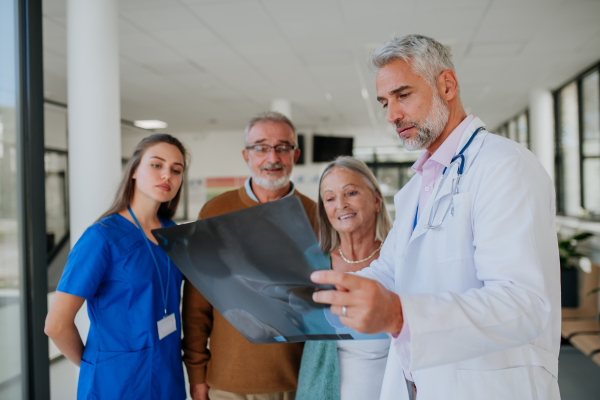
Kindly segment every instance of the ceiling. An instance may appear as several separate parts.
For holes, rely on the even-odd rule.
[[[255,113],[269,109],[272,100],[282,98],[292,101],[293,120],[299,127],[326,132],[362,131],[366,133],[389,132],[383,111],[375,99],[374,73],[367,69],[366,60],[369,52],[394,34],[418,33],[430,36],[451,47],[465,107],[493,127],[526,108],[530,90],[536,87],[555,88],[600,59],[600,1],[557,0],[181,0],[119,0],[119,23],[121,95],[122,119],[156,119],[167,121],[171,133],[241,129]],[[67,103],[66,72],[66,0],[43,0],[45,98]],[[361,94],[363,87],[368,90],[369,98],[365,100]]]

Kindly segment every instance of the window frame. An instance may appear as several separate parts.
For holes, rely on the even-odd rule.
[[[577,216],[567,215],[564,208],[564,183],[562,178],[563,166],[563,158],[560,151],[560,144],[561,110],[560,103],[562,90],[570,84],[575,83],[577,88],[577,100],[579,148],[579,166],[580,206],[586,210],[585,205],[585,190],[584,161],[588,158],[600,158],[599,156],[595,156],[585,157],[583,150],[584,128],[583,97],[583,79],[588,75],[596,71],[600,74],[600,60],[599,60],[561,85],[552,92],[554,103],[554,132],[555,154],[555,175],[556,203],[557,215],[566,216],[583,220],[594,221],[600,221],[600,215],[594,216]],[[599,80],[599,94],[600,92],[600,78]]]
[[[22,399],[50,399],[49,355],[48,339],[44,332],[44,328],[47,311],[47,265],[45,209],[44,134],[43,81],[42,0],[16,0],[16,23],[17,101],[16,105],[17,137],[17,193],[19,236],[19,250],[21,318]]]
[[[527,127],[527,131],[526,146],[529,150],[531,147],[531,134],[529,112],[529,108],[525,108],[525,109],[517,113],[500,124],[491,132],[498,135],[512,140],[518,143],[522,144],[519,140],[518,121],[520,116],[523,115],[525,116]],[[516,135],[516,140],[511,139],[509,126],[511,122],[515,123]],[[505,133],[500,135],[500,132]]]

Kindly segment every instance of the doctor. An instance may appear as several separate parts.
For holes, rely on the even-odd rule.
[[[458,84],[449,51],[434,39],[417,35],[407,35],[392,40],[373,52],[370,62],[377,70],[376,82],[378,98],[407,150],[426,150],[412,168],[417,173],[395,197],[396,221],[382,248],[380,258],[355,275],[331,271],[314,272],[314,282],[336,284],[339,291],[320,291],[313,296],[317,302],[328,303],[344,324],[364,333],[388,332],[393,336],[380,399],[459,400],[524,400],[560,398],[557,381],[560,338],[560,305],[559,262],[555,224],[555,196],[552,181],[534,155],[520,144],[487,132],[481,120],[465,113],[460,99]]]

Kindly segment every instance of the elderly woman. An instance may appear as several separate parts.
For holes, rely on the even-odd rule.
[[[379,186],[373,174],[363,162],[347,156],[338,158],[327,166],[321,177],[319,187],[319,197],[317,207],[320,245],[323,252],[330,255],[332,270],[346,272],[356,272],[370,265],[373,260],[377,259],[384,240],[393,224],[387,212]],[[379,398],[390,342],[385,340],[329,341],[310,341],[305,344],[301,366],[296,400],[326,400],[375,399]]]

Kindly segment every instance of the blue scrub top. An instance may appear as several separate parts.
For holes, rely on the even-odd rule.
[[[57,290],[87,299],[89,317],[91,324],[81,363],[77,399],[186,399],[182,362],[181,343],[180,295],[183,275],[172,262],[167,305],[167,314],[175,313],[177,330],[159,341],[157,323],[164,315],[161,288],[157,270],[142,233],[134,224],[118,214],[112,214],[88,228],[71,251]],[[163,282],[167,282],[167,256],[159,246],[151,243],[162,277]],[[164,226],[176,225],[172,220],[163,221]]]

